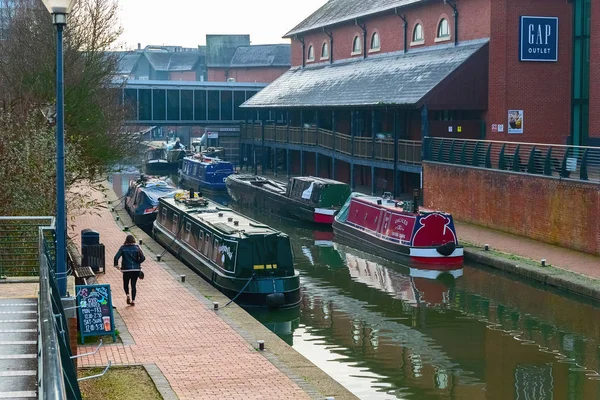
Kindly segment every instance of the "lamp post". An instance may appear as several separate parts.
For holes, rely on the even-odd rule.
[[[64,131],[64,99],[63,48],[63,31],[67,21],[67,16],[70,12],[76,0],[42,0],[47,9],[52,15],[53,23],[56,27],[57,33],[56,60],[56,180],[56,277],[59,291],[61,296],[66,296],[67,270],[66,265],[67,261],[66,256],[66,203],[65,170]]]

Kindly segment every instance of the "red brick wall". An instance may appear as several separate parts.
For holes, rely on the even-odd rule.
[[[600,53],[600,28],[597,23],[600,19],[600,4],[597,2],[592,2],[591,7],[591,20],[596,22],[595,26],[592,22],[591,32],[590,55],[590,101],[589,108],[590,112],[589,127],[589,137],[600,138]]]
[[[170,75],[170,80],[175,81],[195,81],[197,80],[196,73],[195,71],[187,71],[185,72],[171,72]]]
[[[259,68],[231,68],[229,71],[229,77],[235,78],[237,82],[247,82],[270,83],[277,79],[289,69],[288,67],[261,67]]]
[[[570,111],[572,55],[572,5],[563,0],[492,0],[491,34],[489,64],[489,111],[487,115],[487,138],[491,140],[500,140],[565,144],[570,132]],[[558,62],[519,62],[519,25],[521,15],[554,16],[559,17],[559,47]],[[523,134],[507,134],[507,113],[509,109],[524,110]],[[504,124],[504,133],[493,133],[490,124]]]
[[[423,24],[426,46],[436,45],[437,27],[442,17],[446,18],[450,24],[451,42],[454,35],[454,21],[451,7],[440,2],[432,3],[399,11],[406,16],[408,22],[407,33],[407,42],[410,47],[414,27],[417,20]],[[490,36],[490,0],[461,0],[459,6],[459,40],[470,40],[480,38],[486,38]],[[398,51],[403,50],[404,36],[402,19],[391,12],[384,15],[380,15],[364,19],[367,30],[367,50],[370,50],[371,38],[375,30],[380,34],[381,50],[372,54]],[[358,34],[362,39],[362,30],[352,22],[348,23],[332,29],[334,41],[334,61],[354,57],[361,57],[362,55],[352,56],[351,53],[354,36]],[[320,62],[321,48],[324,41],[330,41],[324,32],[307,33],[304,37],[307,52],[308,46],[312,44],[315,49],[315,62]],[[302,65],[302,46],[298,40],[292,40],[292,66]]]
[[[600,185],[526,175],[431,163],[425,162],[423,166],[424,194],[424,203],[426,207],[452,213],[455,219],[495,229],[576,250],[600,255],[600,225],[598,221],[600,214]]]
[[[228,78],[235,78],[237,82],[248,82],[269,83],[275,80],[289,69],[286,67],[258,67],[254,68],[208,68],[208,81],[213,82],[226,82]]]

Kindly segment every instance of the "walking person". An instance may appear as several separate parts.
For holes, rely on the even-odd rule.
[[[127,235],[124,243],[120,248],[114,258],[114,267],[118,267],[119,260],[122,256],[121,269],[123,276],[123,286],[127,299],[127,303],[135,307],[136,291],[136,284],[141,272],[141,263],[145,262],[145,257],[141,249],[137,244],[133,235]],[[131,283],[131,298],[130,295],[129,286]]]

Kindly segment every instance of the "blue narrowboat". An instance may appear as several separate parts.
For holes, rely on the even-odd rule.
[[[153,177],[142,175],[139,179],[130,181],[129,188],[125,198],[125,208],[135,224],[143,229],[146,228],[150,229],[157,215],[158,203],[158,199],[162,197],[173,197],[178,190],[164,181]]]
[[[228,176],[235,172],[232,163],[215,158],[205,157],[197,158],[189,157],[185,157],[180,172],[180,186],[186,189],[192,189],[199,192],[206,191],[225,191],[226,187],[225,182]]]

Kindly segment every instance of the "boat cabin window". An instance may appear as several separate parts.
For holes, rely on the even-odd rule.
[[[205,236],[204,244],[203,253],[207,258],[210,258],[211,250],[211,235],[210,233],[206,233]]]
[[[165,223],[167,219],[167,208],[160,206],[162,207],[161,216],[161,223]]]
[[[194,165],[192,171],[192,175],[196,175],[197,171],[197,165]]]
[[[187,242],[191,241],[190,240],[191,234],[191,224],[190,222],[186,222],[185,229],[185,236],[184,240]]]
[[[202,246],[204,242],[204,231],[200,230],[199,229],[198,235],[198,239],[197,243],[198,243],[197,247],[198,251],[202,252]]]
[[[174,213],[172,221],[173,221],[173,223],[171,231],[176,232],[177,232],[178,220],[178,214]]]
[[[213,261],[218,265],[222,266],[223,262],[222,264],[221,258],[219,252],[219,245],[220,241],[215,237],[214,239],[213,254]]]

